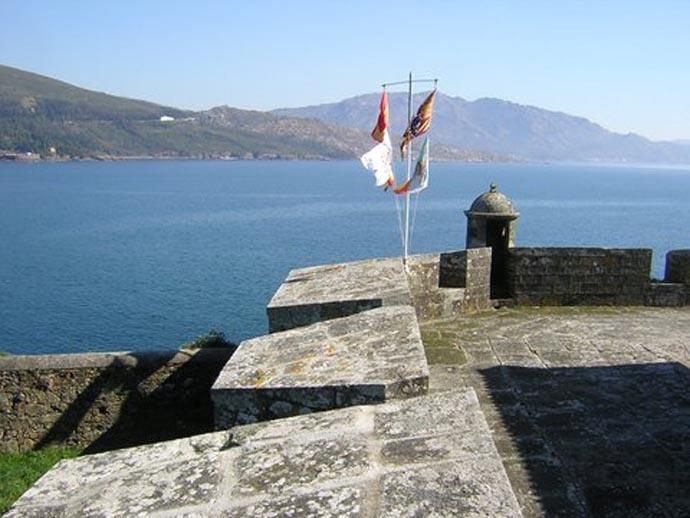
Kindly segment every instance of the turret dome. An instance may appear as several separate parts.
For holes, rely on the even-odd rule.
[[[516,210],[511,200],[505,195],[497,190],[496,184],[492,183],[488,192],[484,193],[475,199],[470,208],[466,213],[468,215],[476,216],[512,218],[516,218],[520,215]]]

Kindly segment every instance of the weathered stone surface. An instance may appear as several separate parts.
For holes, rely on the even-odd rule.
[[[490,295],[491,248],[478,248],[437,254],[425,254],[410,256],[408,260],[408,279],[413,303],[420,321],[425,321],[451,317],[464,312],[486,309],[491,306]]]
[[[223,369],[212,388],[212,398],[215,406],[216,428],[221,429],[235,425],[360,404],[381,402],[393,398],[403,398],[425,393],[428,382],[428,369],[414,310],[411,306],[391,306],[257,338],[243,342],[233,357]]]
[[[9,512],[7,516],[29,516],[41,517],[53,513],[57,516],[125,516],[147,515],[208,504],[216,493],[222,472],[219,454],[228,439],[223,433],[204,435],[130,449],[85,456],[69,461],[62,461],[28,490]]]
[[[430,393],[469,386],[474,388],[524,516],[690,516],[690,500],[685,489],[690,483],[690,417],[687,396],[690,380],[690,308],[545,307],[504,309],[421,326],[424,333],[440,333],[452,339],[466,351],[467,362],[460,365],[431,365]]]
[[[383,516],[477,516],[519,517],[522,513],[515,507],[514,496],[506,479],[505,472],[487,459],[474,457],[463,462],[441,463],[430,467],[422,466],[388,474],[383,479]]]
[[[233,351],[223,349],[210,349],[199,351],[174,352],[98,353],[0,357],[0,451],[25,451],[53,444],[88,448],[92,452],[165,440],[213,430],[213,411],[209,393],[211,385]]]
[[[464,277],[462,287],[440,287],[439,277],[440,273],[440,254],[423,254],[408,257],[408,279],[413,303],[420,321],[432,320],[442,318],[449,318],[460,312],[465,298]]]
[[[180,516],[520,516],[520,512],[473,391],[465,389],[374,406],[362,406],[238,427],[227,431],[60,462],[16,503],[6,516],[133,516],[137,515]]]
[[[663,307],[678,307],[687,305],[687,295],[690,291],[690,286],[684,284],[672,283],[651,282],[648,287],[647,291],[645,295],[644,305],[648,306]]]
[[[346,316],[378,307],[394,305],[411,305],[411,297],[402,263],[399,258],[389,258],[328,265],[292,270],[287,278],[274,295],[267,307],[270,333],[307,325],[325,320]]]

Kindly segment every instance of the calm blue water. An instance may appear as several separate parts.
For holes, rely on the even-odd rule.
[[[0,164],[0,349],[14,353],[33,353],[172,348],[212,328],[223,330],[230,339],[240,340],[266,332],[265,305],[291,268],[367,257],[400,255],[397,217],[392,197],[375,189],[371,177],[355,162],[152,162]],[[431,186],[420,198],[414,231],[413,252],[448,250],[465,247],[465,217],[462,211],[494,180],[515,202],[519,211],[518,245],[598,245],[654,248],[654,275],[663,276],[663,253],[672,248],[690,248],[690,169],[613,168],[588,166],[442,163],[433,165]]]

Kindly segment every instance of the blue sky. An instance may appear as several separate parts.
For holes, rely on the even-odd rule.
[[[438,77],[440,90],[472,100],[481,97],[496,97],[586,117],[614,131],[638,133],[656,139],[690,138],[690,2],[682,0],[514,1],[326,1],[164,1],[0,0],[0,63],[40,73],[92,89],[187,108],[200,109],[222,104],[244,108],[263,109],[329,102],[376,90],[381,82],[405,78],[410,70],[416,75]]]

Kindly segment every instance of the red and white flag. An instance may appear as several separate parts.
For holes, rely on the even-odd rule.
[[[394,175],[392,167],[393,151],[389,135],[386,129],[383,135],[383,141],[375,146],[361,157],[361,161],[364,167],[374,173],[376,186],[388,188],[395,184]]]
[[[392,167],[393,153],[392,146],[388,130],[388,100],[386,91],[384,90],[380,103],[379,115],[375,126],[371,134],[372,138],[379,143],[361,157],[361,161],[364,167],[374,173],[376,186],[388,188],[395,185],[395,180]]]

